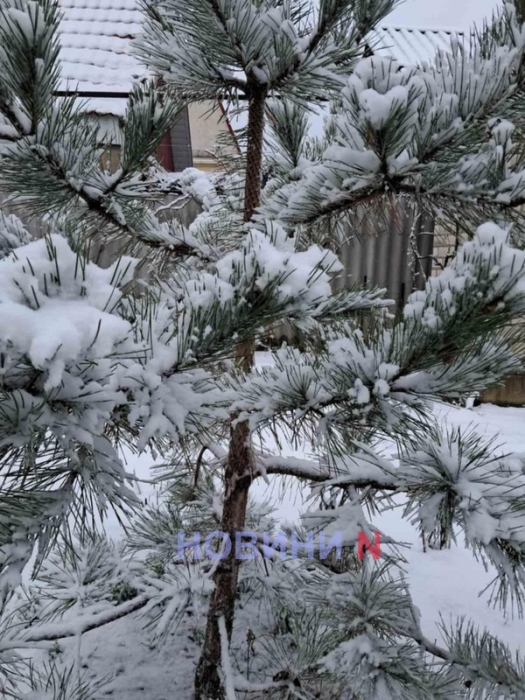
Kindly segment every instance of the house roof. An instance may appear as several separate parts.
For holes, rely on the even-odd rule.
[[[384,26],[372,33],[372,48],[375,54],[392,56],[403,65],[417,65],[432,60],[437,50],[448,50],[452,39],[455,39],[461,43],[465,41],[465,34],[459,31],[442,29],[409,28]]]
[[[66,90],[96,95],[88,100],[88,110],[101,113],[122,115],[126,102],[114,96],[120,94],[128,94],[135,79],[146,75],[146,69],[129,52],[131,40],[137,36],[141,27],[141,15],[137,0],[60,0],[63,16],[59,29],[61,48],[62,71],[61,90]]]
[[[146,76],[147,70],[130,52],[131,40],[140,33],[142,19],[138,0],[60,0],[63,16],[59,29],[61,45],[62,72],[61,89],[92,95],[87,102],[87,110],[91,112],[121,116],[125,109],[125,99],[117,98],[119,94],[127,95],[135,79]],[[438,48],[447,49],[454,34],[461,39],[464,34],[447,30],[390,27],[386,26],[376,30],[372,36],[372,47],[375,53],[391,55],[405,65],[417,64],[432,58]]]

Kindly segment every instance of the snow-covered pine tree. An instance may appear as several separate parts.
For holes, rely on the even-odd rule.
[[[515,126],[498,115],[518,117],[523,100],[523,33],[511,5],[474,40],[470,50],[457,45],[422,70],[401,69],[394,61],[369,57],[371,31],[395,5],[389,0],[354,1],[292,2],[205,1],[196,5],[173,0],[146,3],[148,22],[138,49],[148,65],[159,73],[171,93],[187,100],[226,100],[235,105],[245,99],[247,114],[244,205],[244,221],[256,221],[263,229],[268,218],[284,223],[297,246],[306,245],[313,228],[330,229],[358,207],[371,202],[383,206],[386,197],[408,195],[431,207],[439,204],[445,219],[472,231],[486,219],[504,216],[514,221],[516,236],[524,224],[516,212],[525,192],[520,159],[510,140]],[[249,488],[258,471],[250,436],[258,422],[254,415],[260,410],[262,424],[278,415],[301,415],[301,427],[314,415],[310,429],[317,435],[322,425],[324,449],[347,451],[355,434],[356,416],[367,415],[367,428],[375,433],[388,425],[378,407],[391,392],[391,382],[402,382],[399,369],[426,355],[425,345],[439,365],[445,361],[427,335],[432,325],[439,335],[447,324],[438,315],[451,313],[441,295],[428,290],[406,308],[414,311],[414,323],[402,322],[372,350],[363,339],[350,341],[353,349],[346,358],[353,371],[336,370],[329,350],[337,340],[330,336],[321,355],[302,355],[286,350],[275,369],[264,370],[262,378],[240,381],[234,412],[225,475],[225,493],[221,529],[231,535],[244,529]],[[221,693],[218,671],[221,655],[220,619],[231,639],[239,566],[233,551],[217,566],[205,640],[196,678],[197,698],[213,698]],[[311,162],[305,156],[305,107],[330,98],[334,99],[334,116],[321,157]],[[259,213],[265,113],[270,112],[280,150],[271,169],[275,179]],[[447,375],[472,377],[472,372],[455,353],[468,348],[482,364],[484,380],[491,381],[492,349],[483,363],[480,342],[447,343]],[[252,342],[237,348],[237,366],[244,374],[252,369],[254,346]],[[462,393],[459,384],[452,389],[424,392],[439,395]],[[353,400],[348,410],[342,409],[349,394]],[[319,400],[329,415],[319,416]],[[361,365],[371,361],[372,375]],[[389,419],[396,412],[389,401]],[[449,369],[457,361],[462,371]],[[454,321],[460,319],[452,302]],[[326,377],[317,384],[319,373]]]
[[[391,0],[266,1],[235,0],[149,3],[140,53],[162,77],[162,93],[152,84],[135,88],[123,132],[122,167],[112,175],[102,169],[99,137],[70,99],[57,99],[57,7],[49,1],[9,0],[2,3],[0,29],[2,144],[0,185],[34,214],[47,215],[55,234],[17,249],[0,263],[2,332],[2,538],[0,545],[4,607],[2,653],[82,633],[143,607],[160,639],[190,610],[208,615],[195,689],[198,700],[237,697],[367,698],[524,697],[524,669],[503,644],[466,622],[446,632],[443,648],[424,638],[405,582],[395,572],[395,548],[382,567],[360,566],[354,554],[358,530],[374,534],[365,514],[390,505],[393,494],[403,495],[407,518],[416,514],[423,530],[448,538],[463,530],[468,546],[491,560],[497,571],[496,601],[523,603],[523,462],[494,454],[479,438],[435,427],[429,401],[456,399],[482,389],[523,367],[515,346],[522,337],[513,320],[524,312],[525,259],[519,248],[524,224],[518,213],[525,190],[522,143],[524,33],[511,3],[466,49],[455,44],[432,65],[412,70],[373,56],[373,28],[395,5]],[[352,224],[358,206],[377,216],[384,198],[407,196],[463,225],[472,236],[449,269],[413,296],[395,324],[379,313],[365,337],[350,312],[382,306],[376,292],[350,291],[332,295],[329,281],[340,269],[334,254],[310,243]],[[236,532],[245,529],[250,483],[274,473],[313,483],[320,507],[303,515],[307,529],[344,532],[345,562],[313,560],[306,567],[290,561],[238,562],[232,555],[216,562],[175,561],[173,535],[183,530]],[[180,192],[199,192],[205,211],[189,229],[157,220],[147,200],[156,198],[169,178],[156,173],[150,156],[182,103],[220,98],[248,108],[247,146],[242,171],[206,190],[191,172],[176,179]],[[122,557],[84,544],[108,506],[134,506],[117,448],[125,445],[137,450],[152,446],[166,455],[171,474],[170,503],[140,516],[128,546],[154,553],[142,568],[121,574]],[[44,611],[29,620],[25,608],[9,618],[7,604],[36,542],[43,557],[59,531],[66,534],[66,546],[58,551],[66,576],[52,560],[42,565],[42,591],[65,621],[50,625]],[[89,235],[101,231],[106,240],[119,239],[133,255],[148,247],[164,275],[139,289],[130,284],[134,262],[125,258],[103,271],[89,261]],[[289,318],[303,331],[303,347],[278,350],[270,367],[252,368],[254,340],[270,323]],[[259,660],[252,683],[241,673],[232,636],[237,597],[248,612]],[[289,459],[251,445],[270,428],[279,440],[312,444],[315,460]],[[325,143],[308,143],[304,111],[312,102],[334,98]],[[27,679],[31,689],[55,697],[90,697],[74,679],[50,674]],[[273,125],[272,178],[261,195],[265,115]],[[376,453],[374,442],[388,433],[399,447],[399,465]],[[260,531],[271,528],[266,513],[253,506],[247,523]],[[72,516],[83,547],[74,554],[67,528]],[[258,615],[260,601],[272,601],[269,617]],[[241,201],[230,188],[243,181]],[[94,575],[102,585],[87,586]]]
[[[346,293],[325,300],[336,258],[316,248],[306,256],[285,244],[278,226],[240,238],[237,231],[214,231],[213,221],[224,221],[211,194],[198,189],[194,175],[181,179],[178,193],[200,191],[210,210],[196,236],[173,222],[159,222],[150,205],[163,190],[166,178],[152,177],[152,156],[163,134],[176,117],[182,103],[158,92],[152,84],[138,86],[130,97],[124,128],[120,169],[111,174],[102,167],[105,144],[100,142],[97,126],[86,118],[74,97],[58,99],[58,8],[55,2],[14,1],[0,5],[0,82],[1,187],[24,212],[45,217],[51,232],[33,243],[18,221],[4,216],[5,242],[14,250],[1,261],[1,491],[0,588],[3,631],[2,668],[18,670],[21,660],[13,657],[13,650],[68,635],[71,626],[30,636],[22,632],[9,607],[22,572],[37,545],[37,569],[59,536],[71,552],[73,535],[83,543],[111,507],[128,513],[137,503],[118,452],[123,445],[135,450],[152,445],[161,452],[179,443],[182,435],[204,435],[227,415],[231,400],[213,366],[228,359],[236,345],[252,338],[258,328],[283,318],[337,317],[341,312],[376,304],[377,293]],[[136,261],[122,256],[107,270],[90,262],[91,235],[119,241],[127,252],[140,253],[147,243],[149,264],[167,269],[163,282],[138,290],[132,280]],[[126,605],[99,609],[95,622],[87,615],[73,628],[81,631],[114,619],[146,604],[144,595]],[[64,696],[74,681],[68,672],[57,679],[53,668],[48,677],[30,675],[29,686]],[[284,271],[274,264],[276,257],[286,263]],[[266,284],[257,282],[262,271]],[[282,285],[288,278],[296,284]]]

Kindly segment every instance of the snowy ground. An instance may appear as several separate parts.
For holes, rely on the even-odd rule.
[[[479,593],[494,577],[461,546],[445,551],[431,551],[424,554],[415,528],[400,518],[397,510],[384,515],[378,523],[382,530],[411,546],[405,553],[408,563],[406,568],[414,599],[421,612],[423,629],[428,636],[435,639],[440,635],[437,626],[441,614],[446,621],[464,615],[498,635],[517,650],[521,644],[525,653],[525,620],[504,619],[499,610],[494,610],[487,606],[488,596],[479,597]],[[116,676],[107,689],[108,697],[118,700],[192,700],[191,685],[198,648],[182,628],[159,649],[148,648],[140,619],[125,619],[84,636],[82,656],[90,674]],[[472,409],[438,408],[439,417],[451,424],[467,427],[476,425],[484,435],[496,435],[504,451],[525,452],[525,409],[505,408],[487,405]],[[255,487],[257,495],[264,499],[269,496],[278,503],[278,514],[281,519],[296,520],[301,508],[301,500],[298,492],[288,486],[283,490],[275,480],[268,488],[263,482]],[[151,462],[146,457],[129,463],[139,476],[146,477]],[[119,532],[113,523],[109,530],[114,537]],[[146,486],[143,494],[151,498],[151,487]]]

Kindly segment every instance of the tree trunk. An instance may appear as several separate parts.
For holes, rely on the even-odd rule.
[[[219,619],[224,616],[228,640],[231,640],[237,592],[239,563],[235,556],[235,532],[244,531],[249,489],[255,474],[255,465],[248,422],[234,423],[236,416],[232,416],[228,461],[225,472],[225,492],[221,531],[229,534],[232,546],[229,554],[218,563],[214,578],[215,587],[210,602],[205,638],[195,678],[195,700],[223,700],[224,694],[219,674],[221,659],[221,638],[219,628]],[[249,222],[260,202],[265,108],[267,93],[265,88],[258,87],[250,96],[248,118],[248,133],[244,213],[244,222]],[[238,346],[236,353],[237,365],[245,371],[250,371],[253,365],[255,341],[248,341]]]
[[[525,23],[525,0],[515,0],[515,3],[518,21],[521,23]]]

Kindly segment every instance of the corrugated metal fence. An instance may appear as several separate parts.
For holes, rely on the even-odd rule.
[[[434,250],[434,222],[432,217],[403,202],[390,208],[379,226],[376,220],[364,216],[358,232],[350,236],[340,249],[340,257],[345,269],[334,285],[337,290],[355,284],[367,287],[380,287],[387,289],[387,296],[394,300],[399,310],[412,290],[423,287],[427,277],[432,274],[434,256],[438,251]],[[525,376],[510,377],[504,385],[486,392],[481,400],[503,405],[523,405],[525,401]],[[39,220],[25,216],[8,202],[5,195],[0,194],[0,206],[4,212],[16,214],[24,223],[31,234],[37,239],[43,234],[45,227]],[[190,201],[182,208],[163,207],[163,217],[175,216],[187,227],[199,213],[199,206]],[[115,243],[100,248],[97,255],[97,263],[104,267],[110,265],[114,259]],[[292,339],[291,328],[283,325],[273,329],[272,336],[278,343]],[[436,233],[436,245],[440,245],[439,234]],[[147,271],[142,267],[141,278]]]
[[[338,252],[345,270],[334,284],[337,290],[351,285],[386,288],[388,297],[395,301],[397,307],[401,306],[413,289],[422,287],[427,276],[431,275],[434,239],[432,218],[409,205],[404,203],[393,205],[388,213],[378,221],[364,216],[357,232],[350,235]],[[183,207],[176,207],[176,197],[172,197],[174,208],[170,208],[169,198],[162,207],[161,219],[176,218],[187,227],[193,221],[201,209],[194,201],[187,202]],[[0,206],[4,211],[18,215],[34,237],[41,237],[46,227],[38,220],[23,216],[19,209],[10,204],[6,196],[0,193]],[[110,265],[117,247],[109,245],[97,254],[97,262],[103,266]]]
[[[410,293],[415,289],[424,287],[425,280],[432,272],[434,237],[434,222],[432,217],[406,202],[392,204],[380,218],[363,216],[358,230],[342,246],[340,255],[345,271],[337,281],[336,288],[340,289],[355,284],[366,287],[380,287],[387,289],[387,296],[395,301],[397,307],[402,306]]]
[[[434,221],[433,217],[421,211],[407,200],[392,203],[379,216],[363,214],[355,218],[356,223],[348,231],[346,239],[337,252],[345,269],[334,281],[333,287],[337,291],[353,286],[386,289],[386,297],[395,301],[395,311],[402,307],[410,293],[416,289],[424,288],[426,279],[433,273]],[[272,327],[269,339],[279,344],[285,341],[292,342],[294,333],[288,323]]]

